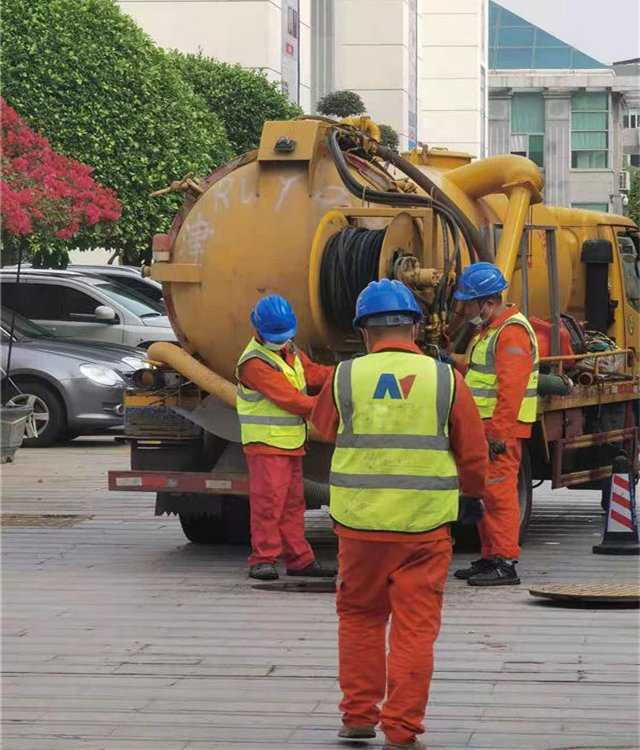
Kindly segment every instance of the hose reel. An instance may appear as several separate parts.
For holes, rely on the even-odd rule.
[[[310,295],[312,315],[328,346],[339,349],[341,344],[359,342],[352,327],[356,300],[360,292],[372,281],[384,278],[400,280],[410,288],[427,317],[431,318],[438,285],[442,278],[442,270],[423,267],[423,260],[430,261],[433,251],[435,226],[433,212],[429,209],[416,209],[403,211],[374,209],[353,209],[342,211],[330,211],[321,221],[312,245],[310,271]],[[385,228],[370,228],[378,223],[391,219]],[[366,219],[369,226],[358,225]]]

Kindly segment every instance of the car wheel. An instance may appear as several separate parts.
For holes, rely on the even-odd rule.
[[[26,422],[23,443],[24,447],[47,447],[58,441],[66,431],[66,413],[60,398],[54,390],[45,384],[31,381],[23,381],[16,384],[22,392],[13,396],[7,402],[12,405],[29,406],[34,410]]]

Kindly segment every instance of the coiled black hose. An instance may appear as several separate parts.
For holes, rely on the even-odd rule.
[[[353,330],[352,322],[357,298],[359,294],[370,282],[378,279],[378,271],[380,256],[386,230],[370,230],[360,227],[349,227],[333,235],[328,241],[323,254],[320,270],[320,297],[323,310],[328,323],[336,329],[346,334]]]
[[[350,192],[364,201],[381,204],[410,207],[430,207],[439,214],[447,217],[451,223],[456,225],[464,238],[468,248],[478,259],[489,260],[489,254],[485,247],[483,238],[475,227],[453,202],[441,191],[437,190],[437,196],[376,190],[364,185],[353,176],[340,146],[338,138],[338,130],[333,130],[327,138],[327,145],[342,181]],[[417,183],[435,193],[436,189],[432,182],[416,168],[397,154],[376,143],[376,153],[387,159]]]

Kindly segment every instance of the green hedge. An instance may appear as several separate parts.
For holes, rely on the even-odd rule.
[[[264,73],[245,69],[196,54],[185,54],[175,51],[169,54],[175,66],[194,91],[204,99],[210,111],[216,113],[223,123],[229,140],[234,151],[238,155],[254,149],[258,146],[263,123],[268,120],[281,120],[293,118],[303,113],[298,106],[291,104],[277,83],[269,81]]]
[[[174,196],[150,199],[149,194],[192,170],[205,173],[233,156],[222,122],[181,77],[172,59],[154,44],[132,19],[121,12],[112,0],[3,0],[3,93],[6,100],[37,130],[50,140],[54,149],[95,167],[94,177],[104,185],[115,189],[124,209],[114,233],[88,236],[74,239],[72,246],[102,246],[122,249],[129,255],[148,254],[152,234],[166,229],[180,199]]]

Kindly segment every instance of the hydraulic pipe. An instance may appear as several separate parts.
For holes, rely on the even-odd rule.
[[[487,248],[485,240],[476,227],[453,200],[445,193],[423,172],[401,156],[396,152],[375,142],[375,154],[381,158],[391,163],[422,188],[436,201],[443,205],[448,211],[452,213],[464,234],[470,249],[475,253],[477,260],[488,261],[493,261],[492,252]]]
[[[163,363],[171,367],[200,388],[234,409],[236,408],[236,386],[210,369],[178,346],[168,342],[155,342],[148,349],[149,359]],[[325,442],[313,426],[309,424],[309,438],[316,441]]]
[[[495,263],[502,272],[507,280],[510,282],[518,255],[523,232],[531,199],[531,192],[529,188],[524,186],[519,186],[512,189],[509,199],[508,209],[496,255]]]
[[[499,193],[510,195],[515,187],[525,185],[529,187],[533,198],[531,202],[536,203],[541,202],[541,192],[544,182],[540,171],[534,163],[524,157],[515,155],[501,155],[491,157],[457,168],[446,173],[447,180],[455,185],[471,198],[476,199],[492,194]]]

